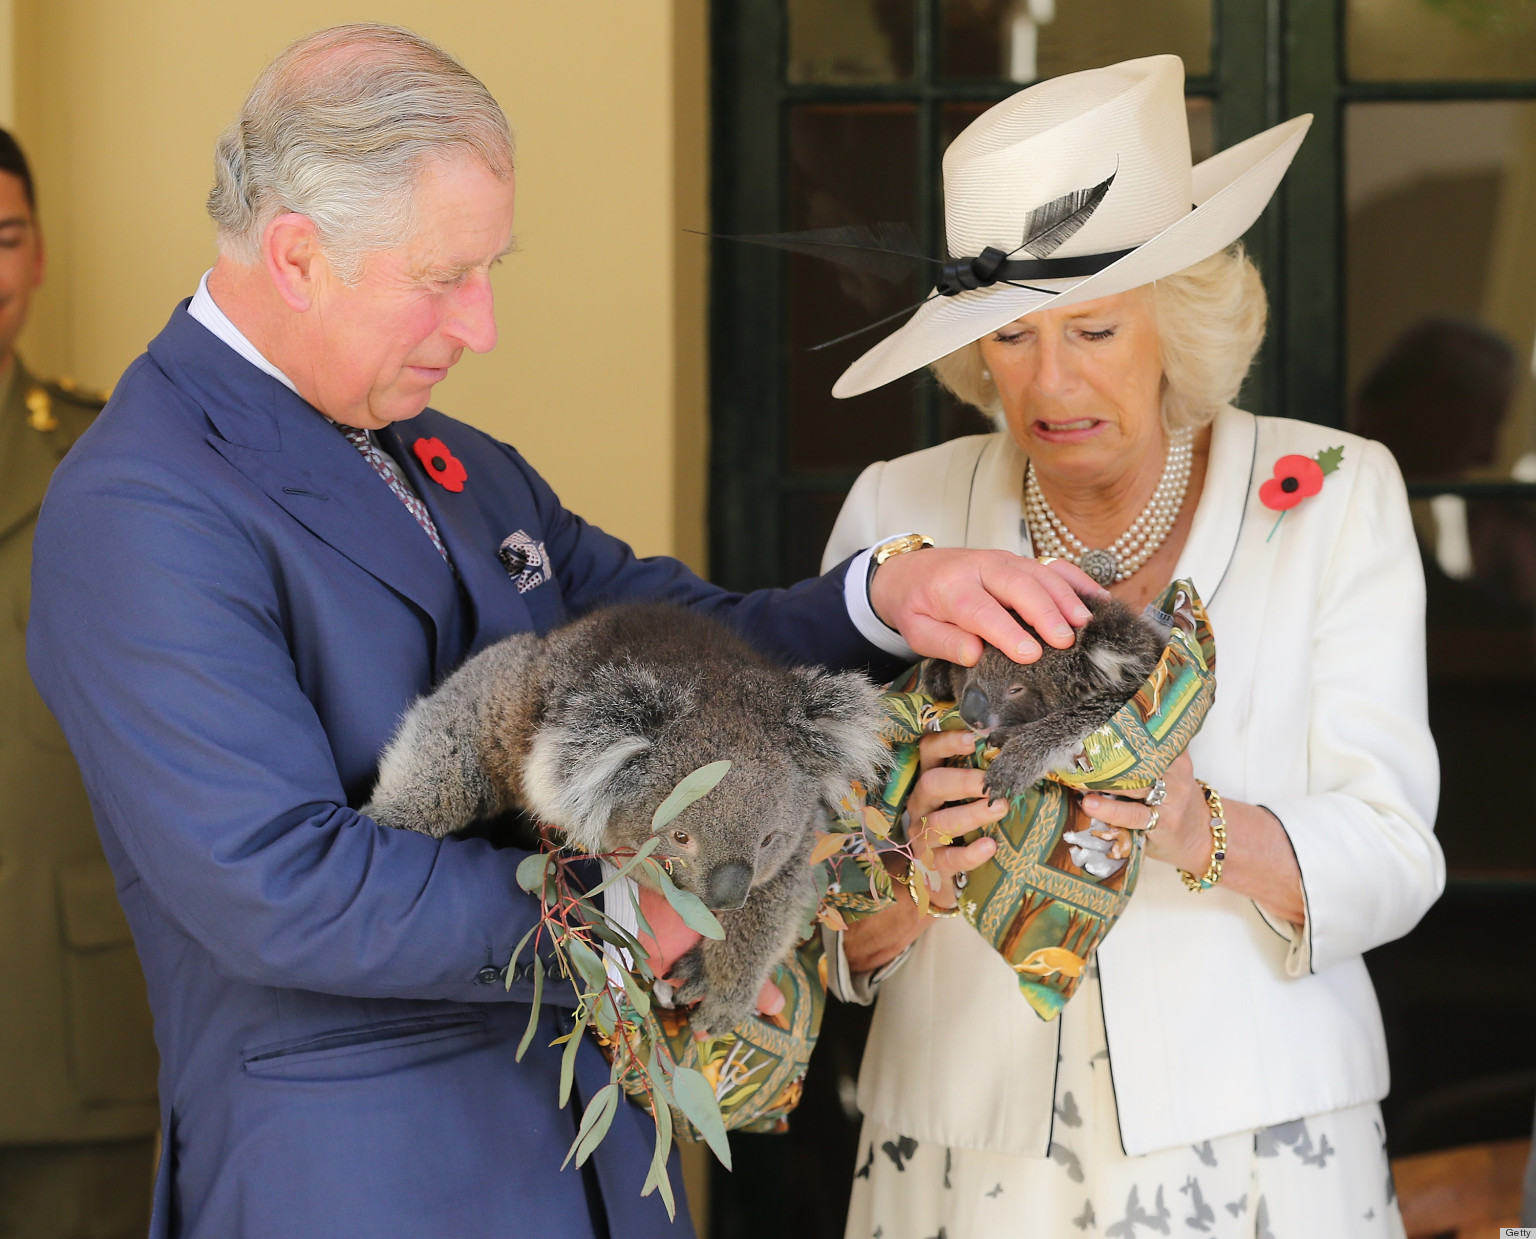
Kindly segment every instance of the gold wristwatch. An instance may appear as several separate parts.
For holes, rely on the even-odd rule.
[[[887,540],[877,545],[872,555],[872,564],[878,567],[893,556],[935,546],[933,539],[926,535],[908,533]]]
[[[894,556],[935,546],[934,540],[930,536],[913,533],[907,533],[886,540],[876,545],[871,555],[866,582],[867,591],[878,567]]]

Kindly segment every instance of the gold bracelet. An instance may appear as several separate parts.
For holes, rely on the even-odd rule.
[[[936,919],[946,919],[961,915],[961,910],[958,899],[956,905],[946,908],[941,908],[932,903],[931,892],[926,907],[927,915]],[[916,865],[909,864],[908,868],[901,876],[915,905],[922,909],[924,903],[919,897],[915,884]]]
[[[1210,826],[1212,834],[1212,855],[1206,873],[1198,878],[1183,869],[1179,870],[1182,879],[1187,888],[1193,892],[1198,893],[1211,889],[1220,882],[1227,850],[1227,835],[1223,804],[1219,794],[1203,780],[1196,780],[1202,791],[1210,812]]]

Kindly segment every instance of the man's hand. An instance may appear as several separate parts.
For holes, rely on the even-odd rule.
[[[870,588],[870,602],[879,619],[901,634],[916,653],[970,666],[979,661],[985,640],[1020,663],[1038,660],[1042,648],[1009,612],[1015,612],[1053,646],[1066,649],[1075,639],[1074,627],[1083,627],[1092,617],[1079,596],[1102,597],[1107,593],[1081,570],[1061,559],[1044,566],[1039,561],[1004,551],[930,548],[892,556],[876,569]]]
[[[643,883],[639,885],[640,910],[645,920],[655,931],[655,939],[642,932],[638,936],[649,957],[650,965],[658,978],[665,979],[676,961],[701,940],[702,936],[687,927],[662,894]],[[774,1015],[783,1009],[786,999],[772,980],[765,982],[758,998],[757,1009],[762,1015]]]

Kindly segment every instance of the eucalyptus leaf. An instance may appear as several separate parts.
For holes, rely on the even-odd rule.
[[[564,1108],[569,1100],[573,1079],[575,1058],[579,1048],[587,1022],[586,1015],[578,1014],[574,1028],[570,1034],[562,1054],[559,1088],[559,1107]]]
[[[527,856],[518,866],[516,872],[516,881],[521,888],[530,893],[538,893],[542,888],[545,875],[554,858],[552,853],[536,852]]]
[[[862,816],[865,829],[878,838],[885,839],[890,837],[891,823],[879,810],[872,806],[867,805],[863,807]]]
[[[622,927],[610,922],[596,920],[587,922],[586,928],[599,939],[614,946],[623,948],[632,952],[638,944],[634,936]]]
[[[672,1117],[670,1108],[665,1099],[658,1095],[653,1104],[653,1113],[656,1129],[656,1140],[652,1158],[642,1190],[642,1198],[658,1188],[670,1218],[675,1217],[675,1203],[672,1192],[667,1164],[672,1142]],[[653,1084],[660,1079],[656,1069],[656,1060],[653,1054],[651,1062]]]
[[[652,820],[652,832],[662,830],[674,820],[690,805],[710,792],[731,768],[732,763],[727,759],[710,763],[693,771],[681,779],[656,810]]]
[[[678,1107],[700,1133],[720,1161],[727,1169],[731,1169],[731,1154],[722,1117],[713,1089],[701,1072],[678,1064],[673,1075],[672,1090]]]
[[[545,969],[540,966],[535,966],[533,976],[533,984],[534,990],[527,1027],[515,1053],[515,1061],[521,1062],[532,1040],[540,1013]]]
[[[642,1019],[648,1015],[650,1010],[650,996],[638,983],[634,977],[625,969],[620,971],[627,997],[631,1005]]]
[[[638,889],[631,889],[630,893],[632,906],[635,914],[638,929],[642,933],[655,940],[655,934],[641,910]]]
[[[670,1083],[670,1076],[675,1067],[673,1060],[656,1045],[652,1043],[648,1059],[648,1073],[652,1084],[668,1107],[675,1107],[675,1102]]]
[[[574,1154],[576,1165],[581,1167],[607,1133],[617,1108],[619,1097],[619,1086],[611,1083],[602,1087],[592,1098],[585,1109],[576,1138],[562,1165],[563,1170]]]
[[[677,887],[662,867],[654,862],[647,860],[647,872],[651,873],[657,886],[674,910],[689,928],[705,937],[722,941],[725,937],[723,928],[713,914],[698,897]]]
[[[592,1020],[597,1026],[600,1032],[606,1037],[614,1037],[617,1027],[617,1012],[609,995],[605,990],[598,994],[592,1014]]]
[[[566,946],[571,962],[584,981],[595,991],[603,990],[607,980],[606,968],[601,958],[583,940],[573,936],[568,939]]]
[[[621,878],[628,876],[632,870],[654,851],[661,843],[659,836],[649,839],[614,873],[586,892],[586,897],[589,901],[607,889]]]
[[[514,981],[515,972],[521,954],[524,948],[540,927],[537,921],[522,937],[513,951],[505,972],[505,989],[509,991]]]

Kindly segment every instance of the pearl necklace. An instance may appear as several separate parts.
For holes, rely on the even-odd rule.
[[[1165,541],[1182,508],[1191,471],[1193,431],[1185,428],[1172,434],[1162,475],[1145,509],[1109,548],[1090,548],[1080,541],[1053,510],[1039,486],[1032,460],[1027,465],[1024,488],[1024,511],[1026,528],[1036,556],[1060,558],[1076,564],[1103,587],[1126,580],[1147,563]]]

